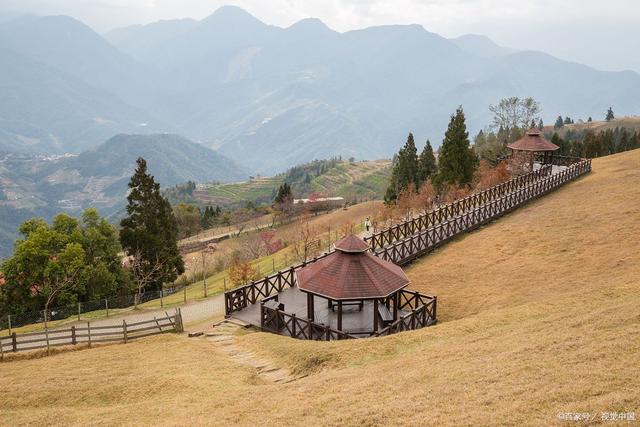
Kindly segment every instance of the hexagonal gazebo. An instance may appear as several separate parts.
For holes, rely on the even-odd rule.
[[[358,333],[359,331],[352,328],[343,328],[344,315],[358,317],[358,322],[351,322],[354,326],[360,324],[373,324],[373,333],[378,332],[380,319],[384,324],[398,320],[399,294],[410,282],[401,267],[377,257],[368,251],[369,247],[365,241],[354,235],[349,235],[334,244],[336,251],[324,258],[303,268],[296,272],[298,289],[307,295],[307,316],[311,321],[315,320],[315,305],[314,300],[318,297],[326,300],[328,309],[334,312],[337,308],[337,330]],[[372,310],[367,310],[371,317],[370,323],[363,318],[363,307],[373,305]],[[345,313],[345,307],[350,307],[349,311]]]

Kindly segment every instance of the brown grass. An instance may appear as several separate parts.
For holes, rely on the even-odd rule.
[[[633,412],[640,416],[640,312],[640,244],[640,150],[595,160],[590,175],[442,248],[408,269],[414,288],[439,295],[439,324],[433,327],[379,339],[324,343],[296,341],[275,335],[255,333],[236,337],[239,345],[309,376],[288,384],[264,384],[253,371],[216,352],[207,341],[175,336],[164,336],[129,344],[75,352],[42,359],[18,361],[0,365],[0,424],[55,423],[65,424],[298,425],[550,425],[559,424],[557,412],[595,412],[597,425],[601,411]]]

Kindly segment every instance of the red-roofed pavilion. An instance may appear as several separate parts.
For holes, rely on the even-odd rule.
[[[512,155],[516,156],[516,152],[526,153],[525,156],[527,156],[531,164],[531,170],[533,170],[533,162],[536,153],[543,153],[543,164],[552,164],[552,160],[553,152],[559,149],[559,147],[543,137],[540,131],[536,128],[533,128],[526,132],[524,137],[506,146],[512,150]]]
[[[379,305],[380,300],[387,301],[386,312],[391,317],[388,305],[389,297],[394,298],[392,321],[398,320],[398,299],[399,291],[406,287],[410,281],[401,268],[372,254],[368,251],[369,247],[365,241],[354,235],[349,235],[339,241],[335,244],[336,251],[325,258],[296,271],[298,288],[307,294],[307,313],[310,320],[314,321],[314,295],[327,299],[329,307],[333,309],[335,301],[338,311],[337,328],[342,331],[343,305],[358,305],[361,311],[365,300],[373,300],[374,331],[378,331],[378,317],[385,313],[385,309]]]

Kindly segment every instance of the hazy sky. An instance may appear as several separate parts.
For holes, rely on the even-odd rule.
[[[342,31],[375,25],[420,23],[428,30],[449,37],[470,33],[487,35],[500,44],[516,48],[541,50],[565,59],[572,60],[608,70],[633,69],[640,72],[640,0],[450,0],[224,0],[0,0],[0,15],[8,15],[27,12],[41,14],[67,14],[81,20],[101,33],[115,27],[166,19],[189,17],[200,19],[206,17],[221,5],[234,4],[245,9],[266,23],[282,26],[287,26],[305,17],[318,17],[335,30]]]

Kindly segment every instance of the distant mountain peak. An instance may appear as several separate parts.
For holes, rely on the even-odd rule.
[[[259,23],[265,25],[263,22],[245,10],[237,6],[230,5],[226,5],[219,8],[212,14],[200,22],[205,23],[213,21],[226,21],[227,23],[246,22],[250,22]]]
[[[321,20],[317,18],[309,18],[305,18],[296,22],[286,29],[290,29],[289,30],[302,28],[309,29],[317,29],[325,31],[330,31],[335,32],[330,28]]]

